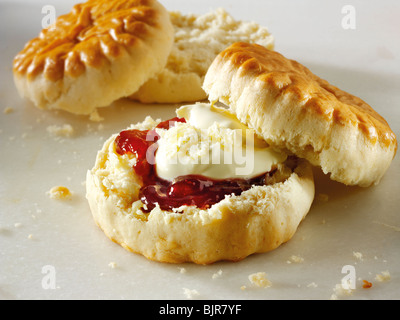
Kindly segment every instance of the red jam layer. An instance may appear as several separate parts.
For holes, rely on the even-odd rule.
[[[224,199],[226,195],[239,195],[244,191],[249,189],[254,185],[265,185],[266,173],[251,179],[236,179],[216,180],[199,175],[190,175],[177,177],[172,181],[168,181],[161,178],[157,175],[154,158],[155,152],[148,152],[150,146],[153,150],[157,147],[156,142],[161,137],[153,130],[144,130],[144,131],[132,129],[123,131],[119,134],[115,140],[117,153],[121,155],[131,153],[137,155],[137,161],[133,168],[136,174],[142,178],[143,184],[140,191],[139,196],[141,200],[147,207],[147,211],[151,211],[158,204],[161,209],[170,211],[183,205],[191,206],[195,206],[201,209],[206,209]],[[182,118],[174,118],[160,123],[156,128],[170,129],[177,122],[187,122]]]

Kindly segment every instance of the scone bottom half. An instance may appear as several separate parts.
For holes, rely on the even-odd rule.
[[[218,141],[212,147],[216,149],[218,145],[227,148],[221,141],[221,136],[214,136],[227,129],[226,142],[232,143],[230,127],[235,121],[229,118],[223,128],[216,122],[207,129],[200,129],[201,124],[179,117],[178,111],[178,117],[164,122],[147,117],[144,122],[134,125],[109,138],[97,155],[95,167],[87,173],[87,198],[95,221],[108,237],[130,251],[139,253],[152,260],[172,263],[193,262],[199,264],[207,264],[222,260],[238,261],[252,254],[273,250],[291,238],[310,209],[314,196],[314,184],[311,166],[308,161],[274,152],[267,144],[263,144],[253,135],[256,153],[269,156],[267,167],[257,163],[248,177],[241,178],[218,179],[236,164],[217,164],[219,170],[213,170],[214,163],[207,166],[202,163],[188,164],[185,156],[188,152],[192,157],[196,146],[201,147],[202,143],[192,143],[196,133],[203,133]],[[184,173],[188,170],[193,174],[179,175],[173,180],[166,179],[169,171],[157,170],[158,152],[164,157],[164,142],[171,142],[171,137],[178,137],[176,149],[184,149],[177,163],[171,165],[170,171]],[[143,161],[143,156],[156,145],[158,149],[150,160]],[[225,117],[224,110],[217,108]],[[259,174],[258,170],[269,170]],[[241,139],[233,142],[241,144]]]

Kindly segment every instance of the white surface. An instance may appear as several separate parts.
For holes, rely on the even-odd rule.
[[[63,113],[41,111],[19,98],[12,82],[12,59],[25,43],[41,30],[42,6],[51,2],[59,14],[69,11],[74,1],[0,1],[0,102],[0,139],[1,153],[0,184],[0,299],[186,299],[183,288],[198,290],[200,299],[330,299],[334,288],[346,274],[341,272],[345,265],[352,265],[356,273],[356,291],[348,299],[400,299],[400,218],[399,214],[400,156],[396,157],[386,175],[378,186],[366,189],[347,187],[330,181],[316,169],[316,193],[329,195],[328,201],[315,200],[310,212],[291,241],[270,253],[254,255],[238,263],[221,262],[208,266],[163,264],[149,261],[141,256],[130,253],[110,241],[93,222],[85,197],[85,171],[93,166],[97,151],[108,136],[149,115],[166,119],[174,115],[175,106],[145,106],[121,100],[108,108],[99,111],[104,120],[101,124]],[[210,9],[223,6],[237,19],[254,20],[269,27],[276,39],[276,50],[307,65],[311,70],[340,87],[361,97],[386,118],[396,134],[400,137],[400,42],[399,1],[352,1],[356,14],[356,30],[342,29],[342,7],[348,3],[344,1],[193,1],[163,0],[163,4],[170,10],[204,13]],[[74,194],[72,200],[67,202],[50,199],[46,193],[54,185],[66,185]],[[61,125],[70,123],[76,131],[72,138],[54,138],[45,129],[50,125]],[[269,288],[252,288],[247,275],[256,272],[266,272],[273,285]],[[41,271],[49,264],[55,272],[55,289],[43,289],[42,281],[47,274]],[[375,281],[375,275],[387,270],[391,273],[391,280],[383,283]],[[287,263],[293,254],[304,259],[302,263]],[[363,279],[373,282],[372,289],[362,289]],[[14,113],[2,114],[5,107],[13,107]],[[222,273],[216,280],[211,277],[220,269]],[[355,258],[354,252],[362,253],[362,260]],[[108,265],[115,261],[115,269]],[[245,284],[246,290],[239,289]]]

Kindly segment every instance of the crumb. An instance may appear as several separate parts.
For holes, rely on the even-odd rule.
[[[353,252],[353,256],[358,259],[358,260],[363,261],[363,257],[362,253],[358,252]]]
[[[243,284],[240,288],[242,291],[247,289],[248,288],[244,285]]]
[[[314,282],[311,283],[306,286],[309,287],[316,288],[318,285]]]
[[[47,132],[51,135],[55,137],[65,137],[69,138],[70,137],[74,134],[74,130],[72,126],[69,124],[65,124],[61,126],[53,125],[47,127]]]
[[[381,272],[382,273],[376,275],[375,279],[380,282],[389,281],[391,278],[389,271],[385,271]]]
[[[13,227],[18,228],[22,226],[22,223],[18,222],[13,225],[15,226]]]
[[[200,294],[198,292],[197,290],[192,290],[185,288],[183,288],[183,289],[185,295],[188,299],[192,299]]]
[[[67,187],[61,186],[56,186],[52,188],[46,193],[48,194],[50,198],[58,200],[66,200],[70,199],[72,195],[70,191]]]
[[[351,296],[353,293],[354,289],[351,288],[350,283],[347,283],[345,286],[344,283],[340,283],[342,284],[336,284],[336,285],[333,290],[334,290],[334,294],[331,295],[331,300],[337,300],[342,296]]]
[[[10,114],[14,112],[14,108],[10,107],[6,107],[5,109],[4,107],[3,113],[6,114]]]
[[[109,267],[113,269],[117,267],[117,264],[114,262],[110,262],[108,265]]]
[[[89,120],[95,122],[99,122],[104,120],[104,118],[100,116],[97,110],[93,111],[90,115]]]
[[[363,288],[366,289],[370,288],[372,287],[372,283],[366,280],[363,280]]]
[[[212,275],[212,279],[215,279],[221,276],[222,275],[222,271],[220,268],[220,270]]]
[[[299,256],[293,255],[289,258],[291,259],[287,261],[288,264],[292,263],[290,262],[300,263],[304,262],[304,258],[303,258]]]
[[[257,272],[259,273],[250,274],[248,277],[251,283],[256,286],[259,287],[265,287],[263,288],[269,287],[272,285],[270,281],[266,278],[266,273],[264,272]]]
[[[28,239],[33,239],[33,235],[31,234],[29,234],[28,237]]]
[[[181,267],[179,267],[180,271],[181,275],[182,274],[186,273],[187,270],[185,268]]]

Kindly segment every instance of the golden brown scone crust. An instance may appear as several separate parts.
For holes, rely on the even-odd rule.
[[[163,6],[155,0],[91,0],[75,5],[70,13],[60,16],[53,25],[41,31],[40,35],[28,42],[25,47],[14,59],[13,68],[16,84],[21,94],[28,97],[39,107],[63,109],[77,114],[87,114],[93,111],[95,107],[101,107],[138,89],[141,84],[158,72],[164,67],[173,42],[173,28],[167,12]],[[103,86],[96,91],[87,88],[96,86]],[[118,83],[118,86],[113,87],[111,82]],[[70,89],[76,86],[82,90]],[[138,69],[135,73],[131,65]],[[129,79],[122,71],[130,75]],[[125,69],[118,65],[125,64]],[[65,98],[70,94],[76,96]]]
[[[169,212],[156,207],[149,213],[142,213],[143,204],[138,197],[141,179],[136,176],[131,166],[131,160],[126,155],[120,156],[116,153],[114,140],[117,135],[113,135],[107,140],[98,154],[93,169],[88,171],[86,183],[87,197],[94,220],[109,238],[129,251],[142,254],[149,259],[164,262],[174,263],[193,262],[199,264],[207,264],[222,260],[238,261],[254,253],[272,250],[292,238],[300,223],[307,214],[314,199],[314,183],[311,165],[305,160],[300,160],[284,181],[263,186],[255,186],[238,196],[227,196],[225,199],[205,210],[192,206],[181,207],[179,212]],[[155,127],[158,123],[148,117],[144,122],[131,127],[140,130],[147,130]]]
[[[203,86],[211,101],[220,101],[228,105],[241,121],[254,129],[269,143],[292,152],[298,156],[308,159],[313,165],[320,166],[325,173],[330,173],[332,179],[350,185],[367,186],[378,183],[390,164],[397,150],[397,140],[385,119],[362,100],[332,85],[315,75],[307,68],[294,60],[290,60],[278,53],[255,44],[235,43],[219,54],[209,69]]]

